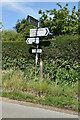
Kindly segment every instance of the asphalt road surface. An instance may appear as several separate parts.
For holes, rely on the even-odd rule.
[[[22,105],[15,103],[6,102],[2,102],[2,118],[78,118],[78,115],[67,114],[65,113],[55,111],[39,108],[35,107],[31,107]]]

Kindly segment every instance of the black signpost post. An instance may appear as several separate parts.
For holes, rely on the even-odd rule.
[[[36,43],[37,33],[37,32],[39,25],[39,21],[34,18],[33,17],[28,15],[27,17],[28,23],[34,25],[32,26],[37,27],[36,31],[35,42]],[[38,55],[37,51],[36,53],[35,66],[35,78],[36,80],[37,67]],[[38,50],[38,44],[36,44],[36,50],[37,48]]]
[[[35,64],[35,78],[36,80],[37,68],[38,58],[38,54],[42,52],[42,49],[38,49],[39,45],[39,36],[46,36],[50,33],[48,28],[47,27],[45,28],[39,28],[39,21],[34,18],[33,17],[28,15],[27,19],[29,24],[31,24],[35,27],[37,28],[33,29],[30,29],[30,38],[27,38],[26,43],[28,44],[32,44],[34,42],[36,45],[36,49],[32,49],[32,53],[36,53]],[[40,75],[39,79],[42,80],[43,70],[43,63],[41,57],[40,60]],[[34,39],[35,39],[35,40],[34,41]]]

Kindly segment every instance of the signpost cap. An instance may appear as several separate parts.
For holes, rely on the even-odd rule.
[[[36,26],[37,28],[39,21],[33,17],[29,15],[28,14],[27,19],[28,23],[34,25],[32,26]]]
[[[39,22],[39,20],[38,20],[33,17],[29,15],[27,17],[27,21],[29,17]]]

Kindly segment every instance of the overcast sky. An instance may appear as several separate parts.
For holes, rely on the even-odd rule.
[[[4,27],[2,28],[5,29],[12,29],[15,25],[18,19],[26,18],[28,14],[29,15],[30,15],[36,18],[37,19],[39,19],[40,15],[39,16],[38,12],[41,8],[43,11],[47,9],[55,9],[53,8],[59,9],[59,8],[56,4],[56,2],[18,2],[19,0],[17,1],[15,0],[15,2],[10,2],[12,1],[8,2],[7,0],[3,0],[2,5],[2,22]],[[68,7],[70,11],[71,11],[74,5],[76,6],[76,12],[78,9],[78,2],[68,2],[69,6]],[[63,7],[66,3],[67,2],[61,2],[61,4]]]

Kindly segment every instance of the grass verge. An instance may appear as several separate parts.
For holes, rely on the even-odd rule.
[[[38,103],[47,105],[54,106],[62,108],[64,108],[72,110],[78,111],[78,83],[73,84],[75,85],[63,84],[58,84],[58,85],[54,82],[53,82],[46,80],[39,81],[37,80],[38,81],[32,80],[27,80],[29,79],[25,80],[24,77],[24,73],[22,71],[18,70],[19,71],[10,70],[8,71],[3,71],[2,74],[2,96],[5,97],[22,101],[26,101]]]

